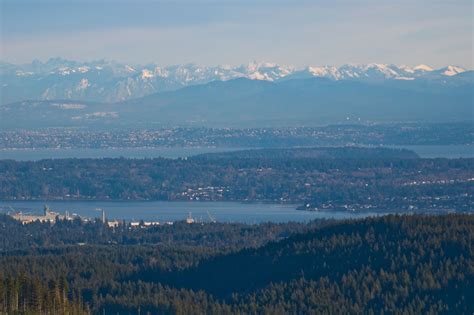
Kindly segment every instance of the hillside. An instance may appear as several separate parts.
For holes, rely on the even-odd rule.
[[[333,81],[321,78],[291,80],[276,83],[238,79],[226,82],[215,82],[204,85],[186,88],[178,91],[158,94],[120,104],[121,110],[125,116],[144,123],[152,116],[158,121],[171,121],[181,124],[213,125],[211,124],[238,126],[313,124],[319,123],[357,121],[457,121],[472,117],[472,83],[459,86],[443,86],[434,83],[426,86],[417,82],[393,83],[388,82],[379,84],[349,81]]]
[[[200,156],[186,159],[127,159],[123,158],[91,159],[53,159],[30,162],[6,160],[0,161],[0,199],[7,200],[125,200],[214,201],[267,202],[294,204],[303,210],[350,211],[436,212],[470,211],[474,196],[474,187],[472,183],[474,159],[421,159],[409,151],[351,148],[336,148],[332,149],[273,149]]]
[[[333,123],[414,121],[440,122],[464,121],[473,119],[473,80],[463,73],[463,78],[450,77],[451,81],[441,80],[415,80],[411,81],[391,80],[372,82],[345,80],[338,81],[322,78],[297,79],[274,82],[260,80],[238,79],[227,81],[215,81],[207,84],[191,86],[174,91],[159,93],[124,102],[112,104],[90,103],[79,101],[26,101],[0,106],[2,129],[20,128],[78,126],[99,127],[125,127],[175,126],[240,127],[255,127],[313,125]],[[458,84],[448,84],[454,80],[458,80]]]
[[[5,296],[7,303],[0,303],[0,311],[14,310],[23,307],[33,311],[39,307],[33,302],[35,292],[48,292],[45,283],[61,290],[63,296],[71,296],[73,302],[93,314],[144,314],[329,314],[404,314],[473,314],[474,263],[473,258],[474,218],[471,214],[439,216],[390,216],[343,222],[316,222],[306,227],[300,224],[270,224],[255,226],[221,224],[193,225],[182,223],[175,227],[167,226],[145,229],[130,229],[125,226],[114,229],[106,229],[101,222],[59,222],[54,226],[43,224],[22,225],[0,216],[3,224],[9,233],[2,234],[3,242],[12,245],[18,242],[17,235],[32,235],[24,240],[39,246],[28,250],[12,250],[2,253],[0,259],[0,301]],[[40,307],[54,308],[68,303],[52,294],[44,294]],[[62,246],[57,244],[72,244],[85,239],[91,242],[85,246]],[[11,300],[21,292],[26,292],[25,299]],[[287,236],[292,229],[298,233]],[[23,291],[27,287],[36,289]]]
[[[295,148],[287,149],[279,148],[265,149],[243,150],[228,152],[210,153],[202,154],[192,157],[192,159],[216,160],[221,159],[299,159],[303,158],[308,159],[379,159],[383,158],[390,159],[401,159],[418,158],[417,154],[411,150],[403,149],[373,148],[349,147],[320,147],[316,148]]]
[[[472,238],[474,231],[474,216],[463,217],[464,222],[460,221],[462,216],[442,217],[401,217],[389,216],[342,223],[311,232],[300,234],[279,242],[274,242],[257,249],[250,249],[224,256],[219,256],[202,263],[197,267],[182,272],[178,277],[184,286],[195,289],[203,289],[211,293],[222,297],[234,292],[249,292],[266,286],[272,283],[297,279],[302,277],[306,280],[317,280],[321,277],[325,277],[330,281],[340,281],[352,271],[364,272],[365,267],[379,274],[382,270],[400,275],[407,272],[413,280],[419,271],[429,272],[432,277],[450,277],[443,272],[447,262],[464,257],[463,268],[471,274],[473,249]],[[435,289],[437,280],[427,285]],[[433,266],[429,271],[425,269],[428,265]],[[418,257],[410,262],[409,257]],[[458,276],[452,273],[453,281]],[[408,290],[417,289],[415,285]],[[418,279],[421,285],[424,279]],[[470,280],[474,280],[472,273]],[[428,275],[418,275],[424,277]]]

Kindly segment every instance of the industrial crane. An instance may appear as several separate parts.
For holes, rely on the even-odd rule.
[[[207,214],[209,218],[210,222],[215,223],[216,223],[216,221],[215,217],[212,216],[208,210],[207,209]]]

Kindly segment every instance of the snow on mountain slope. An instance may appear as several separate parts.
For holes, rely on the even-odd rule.
[[[466,70],[460,67],[452,66],[448,66],[446,67],[439,70],[441,70],[443,75],[448,76],[452,76],[465,72]]]
[[[418,65],[413,68],[413,70],[418,71],[433,71],[434,69],[426,65],[422,64]]]
[[[426,65],[420,65],[413,67],[374,63],[366,65],[318,66],[310,66],[303,68],[298,68],[266,62],[262,63],[253,62],[246,65],[234,66],[201,66],[193,64],[177,65],[162,67],[154,64],[144,65],[130,65],[112,61],[102,60],[90,62],[80,62],[67,60],[59,58],[53,58],[44,63],[36,60],[29,64],[19,65],[0,63],[1,94],[1,104],[30,99],[70,99],[106,102],[116,102],[140,97],[159,92],[176,90],[188,86],[208,83],[214,81],[225,81],[238,78],[271,81],[319,77],[335,80],[361,80],[365,81],[402,80],[414,80],[420,78],[450,78],[467,71],[461,67],[449,66],[436,70]]]

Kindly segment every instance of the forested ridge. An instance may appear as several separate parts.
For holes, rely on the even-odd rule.
[[[3,250],[0,257],[2,294],[0,303],[3,313],[13,313],[10,302],[21,286],[11,286],[12,282],[38,282],[42,284],[41,290],[62,292],[65,297],[59,305],[70,305],[69,315],[75,310],[97,314],[195,314],[356,314],[360,313],[375,314],[472,314],[474,310],[471,302],[474,297],[474,263],[473,258],[474,216],[455,214],[439,216],[388,216],[358,220],[313,222],[307,226],[303,224],[272,224],[251,226],[226,224],[177,225],[172,238],[162,243],[169,227],[161,227],[123,231],[103,228],[98,223],[58,222],[54,225],[36,223],[23,226],[7,217],[1,217],[3,244],[14,244],[19,231],[33,238],[35,246],[20,238],[18,249],[11,245]],[[98,234],[96,242],[86,236],[87,243],[78,245],[88,233]],[[50,305],[54,295],[45,295],[45,305]],[[24,301],[30,301],[33,290],[27,291]],[[28,304],[31,310],[38,310],[37,304]],[[203,238],[208,230],[209,239]]]
[[[44,160],[32,162],[4,160],[0,161],[0,199],[7,200],[171,200],[230,201],[259,201],[285,203],[294,203],[307,210],[378,210],[383,209],[393,211],[468,211],[474,199],[474,159],[419,159],[408,151],[396,151],[376,149],[344,148],[340,149],[298,149],[294,150],[274,149],[202,155],[187,159],[76,159]]]
[[[65,278],[61,277],[58,281],[52,280],[45,284],[41,281],[39,277],[32,278],[22,274],[17,277],[7,276],[5,279],[0,273],[0,292],[2,295],[0,298],[0,314],[62,314],[81,315],[90,314],[90,311],[83,302],[80,293],[76,290],[68,288],[68,284]]]

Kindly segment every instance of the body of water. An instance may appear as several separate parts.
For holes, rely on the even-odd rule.
[[[287,222],[291,221],[300,222],[321,218],[348,219],[379,215],[384,213],[371,212],[361,213],[326,211],[312,212],[296,210],[296,205],[287,205],[255,203],[221,202],[179,202],[157,201],[126,201],[120,202],[112,201],[0,201],[0,209],[4,212],[14,209],[23,213],[42,214],[44,203],[48,204],[51,210],[63,214],[67,211],[71,214],[75,213],[90,218],[100,218],[102,208],[108,219],[135,221],[141,220],[150,221],[161,221],[159,222],[185,220],[190,212],[195,220],[206,222],[211,221],[207,212],[219,222],[240,222],[245,223],[280,222]]]
[[[241,150],[245,150],[247,148],[223,147],[157,147],[153,148],[107,148],[97,149],[83,148],[79,149],[75,148],[65,149],[0,149],[0,159],[27,160],[33,160],[67,158],[116,158],[120,157],[131,158],[154,158],[159,157],[170,158],[187,157],[200,154]],[[420,157],[427,158],[435,158],[439,157],[444,158],[470,158],[474,157],[474,146],[470,145],[406,145],[402,146],[385,146],[389,148],[405,148],[415,151]]]

